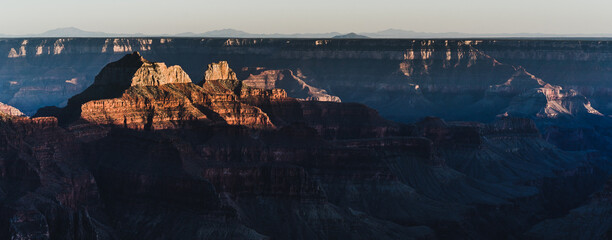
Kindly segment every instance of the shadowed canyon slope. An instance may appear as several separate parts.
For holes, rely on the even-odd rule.
[[[545,100],[524,110],[506,106],[508,114],[495,115],[489,123],[448,121],[435,117],[427,117],[413,123],[389,121],[379,115],[377,111],[362,104],[339,102],[323,83],[307,80],[305,71],[287,70],[245,69],[246,78],[223,60],[200,65],[201,76],[188,74],[188,67],[149,61],[135,51],[104,66],[88,87],[66,100],[66,106],[41,108],[33,118],[0,114],[0,197],[2,201],[0,238],[85,239],[467,239],[522,238],[539,234],[538,227],[585,203],[605,183],[608,167],[605,151],[563,151],[546,139],[551,134],[541,132],[532,116],[535,108],[537,114],[556,114],[564,108],[574,120],[591,116],[606,117],[589,110],[586,97],[570,92],[566,93],[516,67],[506,67],[511,77],[486,91],[524,88],[517,96],[528,98],[540,92]],[[416,81],[407,91],[419,92]],[[488,62],[503,66],[487,57],[483,59]],[[324,96],[327,101],[311,101]],[[292,90],[300,99],[289,96]]]
[[[560,239],[564,238],[579,239],[610,239],[612,236],[612,220],[611,216],[612,206],[612,180],[610,179],[603,189],[591,195],[586,203],[570,211],[567,215],[557,218],[547,220],[534,226],[527,234],[534,239]]]

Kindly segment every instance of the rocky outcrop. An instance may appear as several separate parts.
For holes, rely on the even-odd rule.
[[[258,128],[267,128],[274,127],[266,114],[256,107],[241,102],[240,82],[236,79],[211,79],[210,75],[202,87],[192,84],[188,75],[178,66],[166,67],[165,63],[152,63],[141,57],[139,53],[132,53],[117,61],[107,65],[98,75],[94,84],[83,92],[70,99],[66,108],[62,109],[42,109],[38,115],[49,115],[58,116],[63,124],[72,124],[80,119],[96,125],[111,125],[143,130],[175,128],[187,125],[192,122],[204,120],[218,124],[243,125]],[[212,64],[208,72],[216,74],[223,74],[218,71],[225,71],[225,76],[232,76],[226,71],[231,71],[225,62],[225,69]]]
[[[600,112],[592,107],[590,101],[585,97],[576,91],[572,89],[567,90],[560,86],[551,85],[520,68],[510,79],[503,84],[492,87],[490,91],[497,92],[513,93],[517,95],[511,102],[503,115],[517,115],[531,117],[543,118],[576,117],[588,115],[604,116]]]
[[[339,97],[328,94],[326,90],[314,87],[310,85],[304,80],[305,76],[298,70],[298,74],[294,74],[292,70],[285,69],[283,70],[268,70],[260,68],[251,69],[247,68],[241,70],[241,75],[249,75],[242,81],[244,85],[256,88],[267,89],[272,89],[277,88],[284,89],[292,97],[307,100],[337,102],[341,102]]]
[[[164,63],[156,63],[146,62],[135,74],[132,80],[132,86],[158,86],[167,84],[178,83],[191,83],[191,80],[188,75],[184,72],[180,66],[176,66],[166,67]]]
[[[96,77],[92,86],[118,87],[133,86],[159,86],[174,83],[191,83],[191,80],[188,75],[184,72],[180,66],[166,67],[165,63],[159,63],[151,62],[143,58],[138,51],[125,56],[116,62],[111,63],[104,67],[102,71]]]
[[[207,69],[205,73],[204,79],[200,85],[208,92],[212,94],[239,94],[243,86],[240,81],[236,78],[236,75],[233,71],[229,66],[227,62],[221,60],[221,62],[209,64]]]
[[[199,120],[208,120],[207,115],[203,113],[191,102],[186,99],[184,94],[189,94],[190,86],[179,86],[143,87],[138,86],[128,89],[121,98],[107,99],[90,101],[81,105],[81,119],[91,123],[103,125],[112,125],[135,129],[147,129],[145,130],[173,128],[190,121]]]
[[[204,81],[209,81],[230,80],[238,80],[235,73],[233,71],[229,66],[227,62],[228,61],[219,61],[221,62],[209,64],[207,69],[204,75]]]
[[[11,106],[1,103],[0,104],[0,114],[4,114],[12,116],[23,116],[24,114],[22,112],[15,108]]]
[[[489,91],[494,92],[500,92],[518,94],[522,93],[526,91],[534,88],[547,87],[552,87],[541,79],[528,72],[522,67],[517,67],[515,72],[507,81],[502,84],[495,85],[490,87]]]
[[[549,86],[541,88],[537,88],[524,93],[514,99],[504,114],[520,115],[525,116],[535,116],[539,118],[554,118],[585,115],[589,115],[604,116],[600,112],[592,107],[588,99],[578,93],[574,90],[565,90],[559,86]]]
[[[224,124],[248,126],[256,128],[272,128],[289,124],[306,119],[309,124],[322,132],[326,132],[325,136],[332,138],[351,136],[383,136],[386,131],[399,131],[397,127],[387,128],[388,121],[381,119],[376,112],[362,105],[356,104],[342,106],[331,103],[301,101],[286,97],[287,93],[281,89],[263,89],[246,86],[237,78],[226,62],[210,64],[205,77],[200,86],[185,82],[190,79],[183,72],[179,73],[180,67],[165,68],[163,64],[148,62],[135,53],[105,67],[96,79],[95,83],[82,93],[70,99],[67,107],[60,110],[44,109],[40,111],[39,116],[47,115],[58,116],[62,124],[69,124],[81,119],[94,124],[121,126],[134,129],[163,129],[180,127],[205,120],[215,124]],[[169,76],[186,76],[182,78],[164,77]],[[350,115],[356,119],[345,119]]]
[[[0,163],[1,167],[0,186],[2,193],[3,207],[0,211],[2,224],[7,227],[0,230],[0,237],[7,239],[31,239],[66,238],[113,239],[115,232],[111,229],[102,212],[100,197],[95,179],[86,167],[82,157],[82,149],[73,136],[63,129],[59,128],[55,118],[38,118],[30,119],[23,117],[12,117],[12,118],[0,120]]]

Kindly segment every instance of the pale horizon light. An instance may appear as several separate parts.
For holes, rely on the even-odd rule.
[[[176,0],[172,1],[152,0],[116,0],[94,1],[70,0],[7,0],[0,3],[4,11],[0,18],[0,34],[20,35],[41,33],[52,29],[74,27],[88,31],[127,34],[141,33],[146,34],[174,34],[186,32],[200,33],[220,29],[234,29],[252,33],[273,34],[347,32],[375,32],[391,28],[433,33],[457,32],[474,34],[521,33],[566,34],[611,34],[612,14],[608,13],[612,6],[612,1],[596,0],[571,1],[567,0],[516,0],[512,1],[476,0],[401,1],[397,0],[361,1],[338,0],[284,1],[277,0],[249,1],[245,0],[217,1]]]

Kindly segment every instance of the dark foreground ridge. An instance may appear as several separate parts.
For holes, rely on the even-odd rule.
[[[133,53],[103,67],[91,86],[69,99],[65,107],[42,108],[34,118],[2,114],[0,122],[0,198],[3,202],[0,220],[5,227],[0,229],[0,239],[437,239],[482,239],[551,236],[541,227],[566,215],[568,211],[591,199],[603,199],[607,194],[605,190],[589,198],[606,180],[604,157],[593,151],[565,151],[548,142],[531,118],[501,115],[490,123],[466,122],[447,122],[437,117],[425,117],[414,123],[398,123],[381,118],[376,111],[361,104],[313,101],[288,97],[287,91],[269,86],[262,88],[249,86],[225,61],[209,64],[201,81],[195,81],[179,67],[146,60],[139,53]],[[605,225],[590,233],[598,237],[608,236]],[[594,223],[599,216],[589,215]],[[301,78],[298,72],[291,77]]]

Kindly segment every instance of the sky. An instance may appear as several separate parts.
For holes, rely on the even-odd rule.
[[[597,33],[612,33],[612,1],[608,0],[458,0],[375,0],[370,1],[352,0],[314,0],[304,1],[282,0],[234,0],[228,1],[174,0],[1,0],[0,33],[16,35],[38,33],[57,28],[75,27],[85,30],[118,33],[171,34],[186,32],[198,33],[227,28],[231,28],[253,33],[314,33],[337,32],[373,32],[391,28],[424,32],[504,33],[592,34]]]

